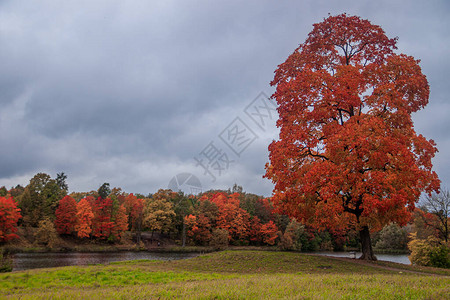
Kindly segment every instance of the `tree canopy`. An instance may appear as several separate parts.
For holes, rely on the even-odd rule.
[[[271,84],[277,88],[272,97],[278,102],[280,137],[269,146],[270,162],[266,167],[266,176],[275,183],[273,202],[278,208],[303,221],[319,228],[343,229],[351,226],[359,230],[365,259],[375,259],[370,243],[369,230],[380,229],[391,221],[404,225],[423,191],[429,192],[439,188],[438,176],[432,170],[431,160],[437,150],[434,142],[415,132],[410,114],[421,109],[428,103],[429,93],[428,82],[419,65],[419,61],[410,56],[395,53],[397,38],[388,38],[380,27],[358,17],[342,14],[337,16],[330,16],[320,23],[315,24],[307,39],[278,68]]]

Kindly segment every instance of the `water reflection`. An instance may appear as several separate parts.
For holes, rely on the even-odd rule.
[[[410,261],[407,254],[375,254],[378,260],[387,261],[404,264],[409,265],[412,263]],[[315,254],[317,254],[327,256],[342,257],[351,258],[351,256],[349,252],[315,252]],[[356,258],[360,257],[363,254],[360,252],[356,252]]]
[[[161,253],[139,252],[113,252],[109,253],[17,253],[12,256],[13,262],[13,271],[25,270],[29,269],[67,266],[76,265],[103,264],[118,261],[123,261],[143,259],[156,260],[173,260],[184,259],[199,256],[195,253]]]

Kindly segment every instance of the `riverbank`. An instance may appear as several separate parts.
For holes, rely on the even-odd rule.
[[[183,247],[173,241],[150,245],[143,243],[139,245],[131,241],[131,239],[125,240],[120,243],[109,243],[105,241],[87,240],[76,240],[72,238],[65,238],[62,246],[52,248],[40,246],[30,243],[11,243],[0,246],[0,251],[2,250],[9,254],[22,253],[53,253],[76,252],[86,253],[95,252],[103,252],[138,251],[146,251],[166,253],[208,253],[218,251],[215,248],[206,246],[193,246],[191,245]],[[225,249],[231,250],[254,251],[281,251],[277,246],[229,246]],[[374,254],[388,254],[409,255],[409,251],[399,250],[385,250],[374,249]],[[358,252],[358,248],[351,251],[329,252],[332,253],[348,253],[349,257],[351,252]]]
[[[427,268],[418,268],[396,264],[383,265],[346,259],[340,259],[289,252],[255,251],[226,251],[207,254],[191,259],[171,261],[149,261],[145,260],[113,263],[105,265],[66,267],[23,271],[0,275],[0,296],[27,299],[63,299],[70,298],[95,299],[99,298],[128,299],[163,298],[212,299],[216,298],[227,299],[275,299],[284,298],[337,299],[341,298],[362,299],[445,299],[450,293],[450,270]]]
[[[102,240],[92,239],[80,239],[70,236],[58,236],[54,241],[51,247],[37,243],[34,238],[34,234],[35,228],[19,228],[19,238],[0,246],[0,250],[13,254],[18,253],[53,253],[76,252],[84,253],[97,252],[141,251],[164,252],[210,252],[209,247],[181,247],[172,239],[158,233],[152,234],[147,232],[143,232],[141,241],[138,245],[134,240],[133,236],[130,232],[126,232],[123,236],[120,241],[114,242],[110,242]]]
[[[33,238],[33,232],[34,228],[27,228],[29,229],[19,228],[19,238],[8,243],[0,246],[0,250],[10,254],[21,253],[61,253],[70,252],[91,253],[106,252],[104,253],[127,251],[145,251],[165,253],[208,253],[218,251],[214,247],[202,246],[193,246],[189,245],[184,247],[181,246],[181,242],[174,240],[167,236],[157,233],[143,232],[141,236],[141,242],[137,244],[134,237],[130,232],[126,232],[120,241],[113,243],[106,241],[91,239],[80,239],[70,236],[59,236],[52,247],[44,246],[37,243]],[[275,251],[279,249],[275,246],[229,246],[228,249],[255,250],[270,250]]]
[[[149,247],[141,247],[135,244],[129,245],[111,244],[113,245],[93,243],[91,244],[85,243],[87,244],[76,245],[72,247],[53,248],[32,246],[26,247],[19,247],[8,245],[0,246],[0,250],[7,254],[28,253],[72,253],[76,252],[81,253],[101,253],[124,252],[144,252],[167,253],[208,253],[218,251],[211,247],[195,246],[163,246],[147,248]]]
[[[164,253],[208,253],[216,251],[216,248],[205,246],[188,246],[182,247],[180,241],[176,241],[165,235],[158,233],[142,232],[141,237],[141,243],[137,245],[131,232],[126,232],[120,241],[113,243],[106,241],[91,239],[80,239],[70,236],[58,236],[52,247],[44,246],[36,243],[34,236],[36,228],[27,228],[19,227],[18,235],[19,239],[13,240],[6,244],[0,246],[0,250],[13,254],[18,253],[53,253],[76,252],[84,253],[97,252],[143,251],[159,252]],[[240,250],[277,251],[281,250],[276,246],[227,246],[231,250]],[[400,250],[378,249],[374,248],[374,254],[409,254],[408,251]],[[353,251],[358,252],[358,249],[347,249],[347,251]]]

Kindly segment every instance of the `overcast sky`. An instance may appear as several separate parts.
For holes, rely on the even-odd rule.
[[[321,21],[329,14],[346,13],[363,17],[382,27],[389,37],[399,36],[398,51],[421,59],[421,66],[430,83],[431,93],[429,106],[414,115],[416,131],[436,141],[439,151],[433,162],[443,184],[450,187],[450,123],[447,118],[450,111],[448,95],[450,72],[449,54],[450,2],[444,1],[160,1],[9,1],[1,0],[0,8],[0,186],[26,185],[34,174],[44,171],[53,177],[59,172],[67,173],[70,192],[96,190],[105,181],[128,192],[147,194],[166,187],[175,175],[188,172],[198,178],[203,189],[230,187],[236,182],[249,192],[270,196],[273,185],[262,177],[268,157],[267,146],[278,135],[270,102],[265,101],[264,94],[270,96],[273,90],[269,83],[278,64],[282,63],[306,37],[314,24]]]

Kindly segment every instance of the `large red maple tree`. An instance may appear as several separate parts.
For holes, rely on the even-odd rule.
[[[439,189],[439,180],[432,168],[431,160],[437,150],[433,141],[425,138],[414,130],[411,114],[421,109],[428,103],[429,85],[419,66],[419,61],[410,56],[395,53],[396,39],[389,39],[380,27],[358,17],[343,14],[336,16],[330,16],[320,23],[315,24],[307,39],[278,68],[271,84],[277,88],[272,97],[278,102],[280,137],[269,146],[270,162],[266,167],[266,176],[275,183],[273,200],[274,204],[294,217],[319,228],[344,229],[352,226],[359,230],[363,253],[361,259],[375,260],[370,241],[370,230],[378,229],[390,222],[405,223],[421,193]]]

